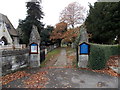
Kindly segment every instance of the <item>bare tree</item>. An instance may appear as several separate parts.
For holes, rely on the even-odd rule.
[[[65,8],[60,14],[60,22],[66,22],[70,27],[71,25],[73,29],[75,27],[73,26],[80,24],[84,21],[85,17],[85,15],[86,9],[78,3],[76,2],[72,2],[74,3],[71,3],[66,7]]]

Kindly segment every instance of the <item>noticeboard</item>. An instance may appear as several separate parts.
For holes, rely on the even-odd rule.
[[[89,55],[90,51],[90,45],[88,43],[84,42],[80,44],[79,47],[80,55]]]
[[[33,43],[30,44],[30,54],[38,54],[38,44],[33,42]]]

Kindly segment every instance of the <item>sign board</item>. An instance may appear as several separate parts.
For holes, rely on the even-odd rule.
[[[80,51],[80,55],[89,55],[90,51],[90,45],[88,43],[84,42],[80,44],[79,47],[80,50],[78,51]]]
[[[38,44],[33,42],[33,43],[30,44],[30,54],[38,54]]]

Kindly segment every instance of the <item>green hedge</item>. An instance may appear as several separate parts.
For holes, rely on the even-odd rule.
[[[108,45],[94,44],[90,44],[90,52],[88,64],[88,67],[95,70],[96,69],[97,70],[105,68],[106,62],[109,58],[111,56],[116,55],[120,55],[120,45]]]

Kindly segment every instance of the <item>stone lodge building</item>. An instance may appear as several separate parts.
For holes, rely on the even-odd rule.
[[[19,44],[18,34],[16,30],[11,23],[7,17],[7,16],[0,13],[0,46],[2,42],[3,43],[4,41],[4,45],[14,45],[12,44],[16,45]]]

